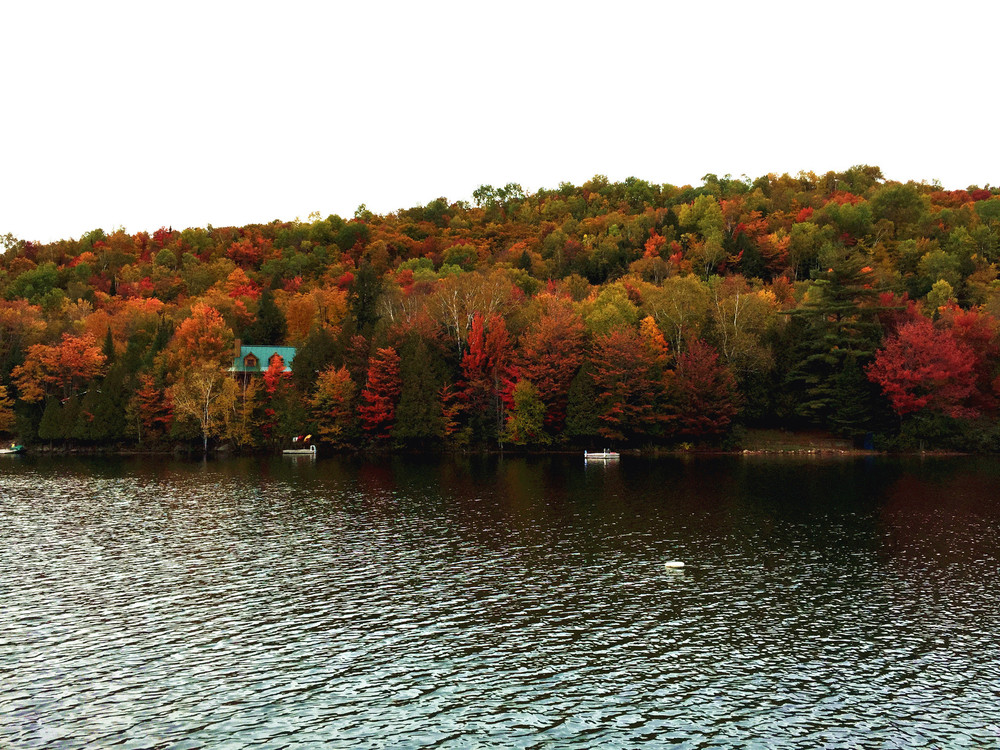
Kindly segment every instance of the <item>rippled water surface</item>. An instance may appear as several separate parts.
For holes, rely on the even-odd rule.
[[[974,459],[793,461],[759,458],[624,460],[605,468],[569,458],[462,460],[151,462],[0,457],[0,559],[0,746],[157,748],[332,747],[978,747],[1000,747],[1000,506],[994,462]],[[672,558],[688,563],[682,571],[663,567]]]

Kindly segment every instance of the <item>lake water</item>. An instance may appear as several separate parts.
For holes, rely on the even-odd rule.
[[[993,747],[1000,746],[1000,505],[994,459],[928,459],[626,458],[605,467],[574,458],[233,460],[203,462],[4,458],[0,466],[0,746],[78,748],[400,747]],[[682,571],[664,568],[674,559],[688,563]]]

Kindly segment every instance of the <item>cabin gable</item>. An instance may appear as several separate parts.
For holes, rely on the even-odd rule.
[[[281,365],[281,372],[292,373],[292,366],[296,351],[296,347],[256,345],[244,345],[237,341],[233,353],[233,363],[229,371],[234,374],[263,374],[273,362]]]

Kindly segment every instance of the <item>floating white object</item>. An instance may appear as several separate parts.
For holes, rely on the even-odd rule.
[[[667,561],[665,564],[665,568],[684,568],[686,564],[682,561]]]
[[[312,444],[305,448],[285,449],[282,452],[283,455],[310,455],[314,457],[317,455],[317,448],[315,444]]]
[[[619,459],[621,455],[617,452],[613,452],[607,449],[601,452],[589,452],[585,450],[584,454],[585,460],[592,459]]]

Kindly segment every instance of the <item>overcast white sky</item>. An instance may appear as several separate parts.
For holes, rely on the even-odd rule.
[[[288,220],[316,211],[351,216],[361,202],[379,214],[437,199],[469,200],[476,186],[517,182],[530,191],[567,181],[579,184],[598,172],[618,181],[632,175],[657,183],[699,184],[702,175],[842,170],[859,163],[878,164],[889,179],[940,180],[947,189],[1000,182],[996,41],[1000,3],[766,2],[419,2],[211,2],[4,2],[0,11],[0,233],[40,241],[78,236],[97,227],[131,231]]]

